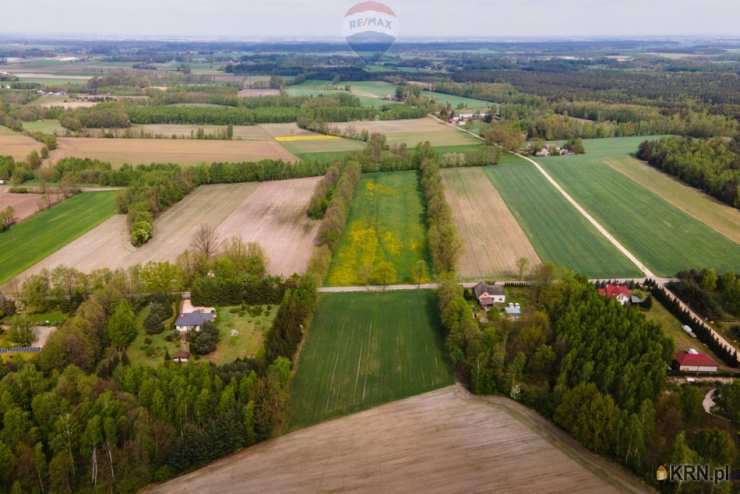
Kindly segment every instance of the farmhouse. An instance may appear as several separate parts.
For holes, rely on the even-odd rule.
[[[716,373],[718,370],[718,365],[712,358],[704,354],[698,352],[692,348],[691,348],[686,351],[678,353],[676,356],[676,361],[679,371],[685,372],[708,373]]]
[[[503,287],[498,285],[491,285],[481,282],[473,287],[473,291],[480,305],[485,309],[489,308],[496,303],[505,303],[506,299]]]
[[[181,333],[186,333],[190,331],[194,331],[199,332],[202,326],[206,322],[216,320],[216,313],[210,313],[192,312],[194,313],[180,314],[176,321],[176,329]]]
[[[205,322],[216,320],[216,310],[212,307],[201,307],[193,306],[191,302],[189,293],[184,293],[180,314],[175,323],[177,331],[181,333],[186,333],[190,331],[200,331],[201,327]]]
[[[604,287],[598,289],[598,293],[603,296],[609,298],[616,299],[621,305],[625,305],[629,303],[631,299],[631,293],[628,287],[620,285],[608,284]]]

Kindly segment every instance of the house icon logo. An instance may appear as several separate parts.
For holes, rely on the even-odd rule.
[[[657,468],[656,473],[656,480],[659,481],[663,481],[667,480],[668,476],[668,471],[665,466],[666,465],[661,465]]]

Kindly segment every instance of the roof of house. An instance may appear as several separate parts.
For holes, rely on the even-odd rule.
[[[175,359],[188,359],[190,356],[189,352],[185,351],[181,351],[179,352],[174,354],[172,358]]]
[[[598,293],[609,298],[615,298],[621,295],[629,298],[631,296],[631,292],[629,288],[621,285],[608,284],[603,288],[599,288]]]
[[[694,354],[685,351],[683,352],[679,352],[676,356],[676,360],[680,366],[689,366],[712,367],[718,367],[717,363],[713,359],[707,355],[698,353]]]
[[[206,322],[215,320],[216,315],[211,313],[207,313],[193,312],[194,313],[180,314],[176,321],[176,326],[188,326],[190,327],[199,326]]]
[[[474,286],[473,290],[476,296],[476,297],[480,297],[482,294],[487,293],[490,295],[504,295],[504,290],[503,286],[497,285],[491,285],[481,282]]]

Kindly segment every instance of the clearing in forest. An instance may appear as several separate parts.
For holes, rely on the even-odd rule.
[[[504,201],[480,167],[443,169],[442,175],[446,196],[452,210],[453,218],[460,234],[463,246],[462,253],[457,266],[459,274],[465,279],[480,279],[487,276],[511,276],[518,274],[517,261],[522,258],[528,259],[529,269],[539,264],[540,260],[531,243]]]
[[[437,315],[436,295],[431,290],[377,293],[323,294],[298,363],[298,371],[292,385],[289,409],[291,428],[301,427],[451,384],[453,380],[451,368],[443,352],[442,332]]]
[[[417,171],[364,174],[356,188],[345,229],[333,259],[328,278],[328,285],[364,285],[370,283],[380,284],[379,266],[390,263],[394,270],[391,283],[414,283],[413,271],[421,265],[429,272],[424,212]]]

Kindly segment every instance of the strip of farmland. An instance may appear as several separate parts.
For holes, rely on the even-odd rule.
[[[660,275],[671,276],[682,270],[711,266],[721,271],[737,271],[740,267],[740,246],[682,211],[670,205],[656,195],[607,165],[587,154],[579,156],[544,158],[539,162],[557,182],[598,220],[604,227],[645,264]]]
[[[463,279],[479,279],[486,276],[511,276],[517,273],[516,261],[521,258],[527,258],[531,267],[539,264],[540,260],[531,243],[502,198],[480,167],[447,169],[441,170],[447,198],[452,210],[453,217],[463,241],[463,252],[458,264],[458,270]]]
[[[508,154],[499,165],[485,168],[486,173],[508,205],[511,211],[529,238],[541,260],[566,266],[590,278],[629,277],[640,277],[640,271],[567,202],[563,196],[552,186],[536,168],[522,159]]]

